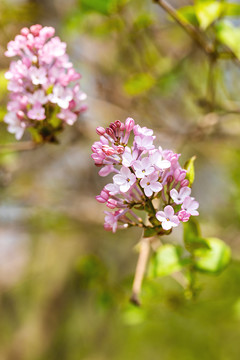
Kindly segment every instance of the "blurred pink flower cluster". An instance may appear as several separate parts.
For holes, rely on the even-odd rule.
[[[199,214],[197,210],[199,205],[191,195],[191,189],[189,186],[189,182],[186,178],[187,171],[181,167],[178,161],[180,154],[177,154],[170,150],[164,150],[160,147],[156,148],[153,143],[155,138],[153,134],[153,130],[135,124],[133,118],[127,118],[124,124],[118,120],[111,124],[105,130],[102,126],[97,128],[97,134],[100,135],[100,141],[95,142],[92,147],[93,154],[91,155],[94,161],[96,166],[103,166],[99,172],[99,176],[106,176],[113,172],[113,182],[107,184],[96,198],[98,202],[105,203],[112,211],[106,211],[105,223],[104,225],[105,229],[115,232],[117,228],[124,228],[130,226],[135,226],[148,227],[143,220],[136,215],[133,209],[144,210],[148,215],[148,219],[153,227],[157,227],[159,233],[163,233],[168,231],[177,226],[182,222],[187,222],[191,216],[196,216]],[[130,137],[132,140],[132,146],[128,145]]]
[[[82,102],[86,98],[86,94],[82,92],[78,82],[72,88],[68,85],[80,79],[81,75],[75,70],[66,53],[66,44],[57,37],[53,37],[55,32],[54,27],[43,27],[40,25],[34,25],[29,28],[22,28],[21,34],[16,36],[14,40],[8,43],[8,48],[5,54],[8,57],[16,57],[19,59],[11,62],[10,68],[4,76],[9,80],[8,87],[10,94],[10,100],[7,107],[8,111],[4,120],[8,125],[8,131],[14,134],[18,140],[22,137],[26,128],[32,127],[39,128],[39,124],[44,125],[50,120],[52,115],[56,115],[58,119],[59,123],[58,127],[62,128],[64,123],[71,125],[76,121],[79,114],[87,108]]]

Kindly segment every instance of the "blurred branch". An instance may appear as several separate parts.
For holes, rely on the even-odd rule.
[[[130,301],[134,304],[138,306],[140,306],[139,293],[140,295],[143,278],[146,270],[146,268],[148,259],[150,251],[150,247],[151,239],[153,238],[143,238],[140,243],[140,252],[136,268],[133,285],[132,291],[132,295]]]
[[[163,0],[152,0],[164,9],[190,36],[204,51],[205,53],[210,54],[214,54],[215,50],[213,46],[208,41],[204,39],[202,33],[196,28],[183,20],[182,19],[177,12],[167,1]]]
[[[1,145],[0,146],[0,152],[17,152],[31,150],[36,148],[40,145],[32,141],[25,141],[23,142],[16,143],[12,143]]]

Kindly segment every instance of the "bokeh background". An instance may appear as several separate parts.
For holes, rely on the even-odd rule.
[[[238,360],[240,356],[240,152],[240,67],[235,60],[219,60],[210,75],[208,58],[178,25],[173,22],[157,5],[148,0],[0,0],[0,283],[0,360],[147,360],[197,360]],[[144,281],[141,309],[128,303],[137,257],[134,247],[142,234],[137,228],[111,234],[103,230],[104,207],[94,200],[107,180],[99,177],[90,157],[92,144],[97,138],[95,126],[104,126],[117,119],[124,121],[129,115],[140,125],[153,128],[157,135],[159,145],[182,153],[181,162],[196,154],[196,180],[192,191],[200,203],[200,221],[203,235],[221,238],[232,248],[233,259],[228,268],[218,276],[198,275],[200,290],[197,299],[192,301],[186,299],[180,286],[170,277]],[[9,65],[9,59],[3,56],[7,43],[24,27],[37,23],[56,27],[56,32],[67,44],[71,60],[82,75],[81,87],[88,95],[88,110],[73,127],[69,127],[60,135],[60,145],[45,145],[32,151],[12,152],[1,146],[15,141],[14,137],[7,133],[3,118],[6,111],[7,94],[4,74]],[[171,241],[177,243],[181,238],[182,229],[171,234]],[[192,1],[175,1],[170,2],[176,7]]]

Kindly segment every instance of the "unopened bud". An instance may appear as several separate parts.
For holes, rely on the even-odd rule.
[[[26,27],[25,27],[21,29],[21,35],[26,36],[29,34],[29,29]]]
[[[101,136],[105,134],[105,129],[102,127],[97,127],[96,130],[97,134]]]
[[[189,181],[186,179],[185,179],[181,181],[181,187],[184,187],[189,185]]]
[[[36,24],[37,25],[32,25],[30,28],[31,33],[35,36],[38,36],[41,29],[42,29],[42,25]]]
[[[135,124],[134,120],[132,118],[128,117],[125,122],[125,127],[127,132],[131,132]]]

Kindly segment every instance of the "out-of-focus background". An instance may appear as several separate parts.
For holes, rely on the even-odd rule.
[[[240,67],[236,61],[228,60],[218,61],[211,74],[208,58],[178,25],[173,22],[160,7],[148,0],[0,0],[0,117],[2,121],[6,111],[7,95],[4,74],[11,62],[4,55],[7,43],[24,27],[37,23],[56,27],[56,32],[67,45],[71,60],[82,75],[81,87],[88,95],[88,110],[73,127],[68,127],[60,136],[60,145],[45,145],[37,149],[18,153],[0,149],[0,360],[147,360],[197,360],[238,360],[240,355],[240,151]],[[103,230],[104,206],[94,200],[107,180],[99,177],[90,157],[92,144],[97,138],[95,126],[104,126],[117,119],[124,121],[130,115],[139,125],[153,128],[156,133],[159,145],[182,153],[181,162],[196,154],[196,180],[192,191],[200,204],[200,219],[203,235],[219,237],[228,243],[232,250],[233,259],[229,267],[219,276],[199,275],[200,291],[196,301],[186,300],[179,285],[171,277],[164,277],[156,281],[145,280],[142,295],[143,308],[136,308],[128,302],[137,256],[134,247],[141,235],[138,229],[129,229],[112,234]],[[7,133],[5,123],[0,122],[0,144],[15,142],[14,137]],[[177,242],[181,237],[181,230],[173,232],[171,241]],[[175,1],[170,3],[177,8],[192,1]]]

